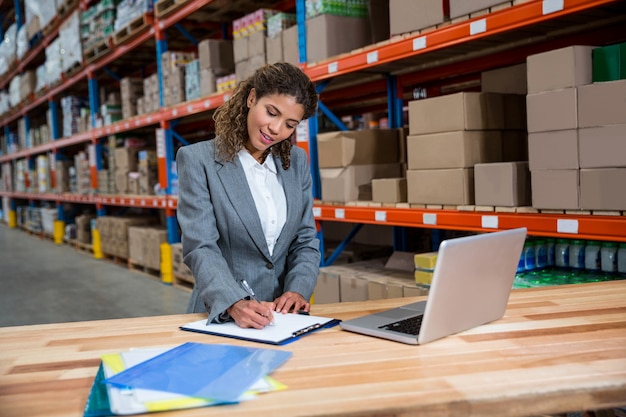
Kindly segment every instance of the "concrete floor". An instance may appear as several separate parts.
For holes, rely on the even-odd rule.
[[[50,240],[33,236],[22,230],[8,228],[5,224],[0,224],[0,327],[22,325],[162,315],[185,313],[190,295],[189,291],[161,283],[156,279],[108,261],[96,259],[91,255],[80,252],[67,245],[56,245]]]

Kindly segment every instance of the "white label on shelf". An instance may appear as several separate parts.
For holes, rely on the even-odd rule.
[[[120,204],[125,205],[126,204],[125,201],[126,201],[123,197],[120,201]]]
[[[335,218],[340,219],[344,219],[345,217],[345,210],[340,208],[336,209],[335,210]]]
[[[437,214],[433,213],[424,213],[423,216],[423,222],[424,224],[435,225],[437,224]]]
[[[557,219],[557,232],[560,233],[578,234],[578,220],[566,219]]]
[[[150,123],[152,122],[152,117],[150,116],[147,117],[147,122]]]
[[[138,119],[136,120],[135,121],[135,126],[139,126],[140,124],[140,120]]]
[[[130,125],[127,121],[125,124],[125,129],[129,129],[130,127]]]
[[[89,166],[92,167],[96,167],[96,157],[95,146],[90,144],[89,146],[88,144],[88,150]]]
[[[371,64],[377,62],[378,62],[378,51],[374,51],[367,54],[367,64]]]
[[[420,36],[422,37],[415,38],[413,41],[413,51],[424,49],[427,47],[427,41],[426,36]]]
[[[543,15],[551,14],[552,13],[563,10],[564,8],[564,0],[543,0],[542,7],[542,11]]]
[[[110,132],[110,128],[107,127],[105,131],[106,131],[106,134],[109,134]]]
[[[376,221],[385,222],[387,221],[386,212],[387,211],[375,211],[375,219]]]
[[[157,158],[164,158],[165,156],[165,133],[164,129],[156,129],[156,142]]]
[[[328,64],[328,74],[330,74],[334,73],[338,71],[338,64],[337,62],[333,62],[333,63]]]
[[[487,26],[486,19],[480,19],[470,23],[470,35],[475,35],[481,33],[486,32],[487,28]]]
[[[485,215],[481,216],[481,222],[482,228],[490,228],[497,229],[499,226],[499,221],[498,216],[490,215]]]
[[[174,116],[174,117],[178,115],[178,109],[173,109],[172,112],[172,116]]]
[[[309,142],[309,130],[308,119],[302,121],[297,125],[296,136],[296,141],[299,142]]]
[[[190,103],[187,107],[187,112],[190,113],[193,111],[193,107]]]
[[[204,102],[204,106],[205,108],[209,108],[211,104],[211,101],[209,100],[205,100]]]
[[[134,205],[135,204],[135,200],[134,199],[130,199],[129,202],[130,205]]]
[[[228,94],[224,94],[224,102],[228,101],[230,99],[231,95],[230,93],[226,93]]]
[[[119,132],[120,128],[120,126],[118,125],[115,126],[115,131],[118,132]]]
[[[145,206],[146,205],[146,201],[145,200],[141,200],[141,202],[140,200],[141,206]]]
[[[322,213],[322,211],[321,207],[313,207],[313,213],[314,217],[321,217]]]

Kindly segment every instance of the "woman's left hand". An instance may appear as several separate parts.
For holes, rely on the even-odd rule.
[[[275,308],[275,312],[288,313],[292,311],[296,313],[301,310],[306,312],[310,312],[310,303],[305,300],[303,296],[295,292],[284,292],[281,296],[274,300]]]

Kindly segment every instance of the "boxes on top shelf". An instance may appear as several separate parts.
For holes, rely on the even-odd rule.
[[[408,33],[435,26],[443,23],[448,20],[449,16],[448,0],[423,0],[418,2],[414,0],[389,0],[389,19],[390,35],[399,35],[404,33]]]
[[[372,34],[370,21],[366,18],[347,16],[340,16],[328,14],[321,14],[306,20],[307,42],[306,48],[308,62],[315,62],[327,59],[334,56],[366,46],[372,43]]]
[[[464,0],[449,0],[450,19],[452,19],[470,14],[476,12],[487,10],[491,7],[504,3],[510,3],[502,0],[474,0],[470,1]]]
[[[267,22],[267,36],[273,39],[280,36],[280,34],[283,30],[288,28],[296,24],[296,14],[291,13],[278,12],[268,17]]]
[[[266,32],[267,24],[267,19],[278,12],[277,10],[267,9],[259,9],[255,11],[235,20],[232,22],[233,30],[233,38],[238,39],[246,37],[255,32],[260,31],[264,33]]]

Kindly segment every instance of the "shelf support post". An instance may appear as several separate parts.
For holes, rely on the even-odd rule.
[[[58,112],[58,108],[56,103],[53,98],[50,98],[48,102],[49,103],[49,107],[51,119],[51,132],[53,140],[57,140],[61,137],[60,132]]]
[[[92,72],[88,72],[88,81],[89,99],[91,115],[91,126],[94,127],[96,126],[97,114],[99,111],[100,106],[99,102],[98,83],[97,79]]]
[[[307,63],[306,42],[306,9],[305,0],[296,0],[296,18],[298,34],[299,63]]]
[[[163,71],[161,57],[163,53],[167,52],[168,49],[167,42],[164,31],[160,29],[155,29],[156,49],[156,56],[159,87],[159,102],[161,108],[164,104],[163,85]]]

